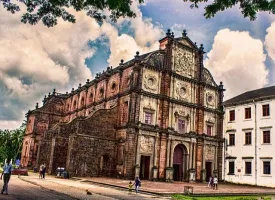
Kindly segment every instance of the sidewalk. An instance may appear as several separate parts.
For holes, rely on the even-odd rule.
[[[207,183],[199,183],[177,182],[170,183],[162,182],[154,182],[150,181],[142,180],[142,186],[140,189],[140,191],[146,192],[159,195],[165,195],[180,194],[184,194],[184,186],[193,186],[193,195],[207,195],[207,196],[216,194],[221,195],[252,195],[261,194],[259,195],[268,194],[275,195],[275,188],[257,187],[258,186],[241,185],[225,183],[218,184],[218,190],[214,190],[207,187]],[[109,186],[122,188],[127,189],[128,184],[129,180],[116,179],[110,178],[90,178],[86,177],[82,178],[82,182],[87,182],[99,184]]]
[[[270,188],[253,186],[232,184],[226,183],[222,183],[218,185],[218,190],[214,190],[207,187],[207,183],[198,183],[176,182],[171,183],[161,182],[154,182],[150,181],[142,180],[142,186],[139,191],[144,194],[159,196],[169,196],[173,194],[184,194],[184,186],[193,186],[193,195],[206,195],[204,196],[223,195],[275,195],[275,188]],[[50,187],[54,184],[59,184],[64,186],[82,190],[84,194],[86,189],[95,189],[96,187],[97,194],[103,194],[107,192],[105,191],[111,190],[119,194],[124,193],[129,190],[128,189],[129,180],[118,179],[110,178],[103,178],[77,177],[69,179],[60,179],[53,176],[46,176],[46,180],[38,179],[38,174],[30,173],[30,176],[21,176],[21,179],[41,186]],[[106,190],[106,187],[110,189]],[[103,186],[105,187],[98,187]]]
[[[67,195],[74,198],[82,200],[86,199],[107,200],[113,200],[118,199],[122,200],[127,199],[137,200],[142,199],[161,199],[163,200],[171,198],[156,196],[158,195],[152,194],[140,193],[136,195],[135,193],[128,195],[128,187],[126,192],[125,188],[120,190],[112,188],[107,188],[106,186],[102,187],[97,184],[91,184],[86,178],[78,178],[66,179],[56,178],[47,174],[45,179],[39,179],[38,174],[34,173],[29,173],[29,176],[20,176],[20,179],[38,186],[44,189],[50,190]],[[89,190],[92,194],[91,196],[87,196],[86,190]]]

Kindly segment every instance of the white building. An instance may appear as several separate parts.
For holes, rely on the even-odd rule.
[[[224,130],[224,136],[226,140],[224,152],[224,179],[227,181],[236,183],[257,185],[275,187],[275,108],[275,86],[249,91],[224,102],[225,111]]]

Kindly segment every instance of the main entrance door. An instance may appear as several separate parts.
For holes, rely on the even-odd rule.
[[[150,156],[141,156],[140,165],[140,179],[142,179],[149,180],[150,164]]]
[[[177,145],[174,150],[173,163],[174,172],[173,177],[174,181],[182,181],[183,179],[183,155],[184,157],[183,151],[183,147],[181,145]]]
[[[212,162],[205,162],[206,172],[206,181],[208,182],[210,177],[212,176]]]

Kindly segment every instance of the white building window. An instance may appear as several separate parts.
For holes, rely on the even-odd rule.
[[[252,173],[252,162],[250,161],[245,161],[245,174],[247,175],[251,175]]]
[[[269,161],[263,161],[263,174],[266,175],[270,175],[271,173],[271,162]]]
[[[235,161],[229,161],[228,164],[229,168],[228,166],[228,175],[234,175],[235,173]]]
[[[269,104],[263,104],[262,107],[262,115],[263,117],[267,117],[270,116],[270,108]]]

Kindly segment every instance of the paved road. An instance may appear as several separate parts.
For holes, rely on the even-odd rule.
[[[58,179],[49,176],[45,179],[40,179],[35,175],[25,177],[21,176],[19,179],[17,176],[12,176],[9,186],[9,195],[0,195],[1,200],[11,199],[12,200],[16,199],[21,200],[44,200],[48,199],[53,200],[77,200],[91,200],[89,199],[96,200],[138,200],[143,199],[147,200],[158,199],[168,199],[166,198],[161,198],[158,196],[149,195],[145,194],[130,194],[126,191],[119,190],[112,188],[108,188],[96,185],[83,183],[84,182],[70,180]],[[89,190],[93,195],[87,195],[86,190]],[[0,187],[3,187],[1,182]]]
[[[0,199],[7,200],[32,200],[36,199],[43,200],[47,200],[51,199],[52,200],[75,200],[75,198],[71,198],[70,196],[64,194],[49,190],[43,189],[39,186],[29,183],[28,183],[17,178],[12,176],[9,186],[9,195],[6,195],[0,194]],[[2,188],[2,182],[0,185]]]

